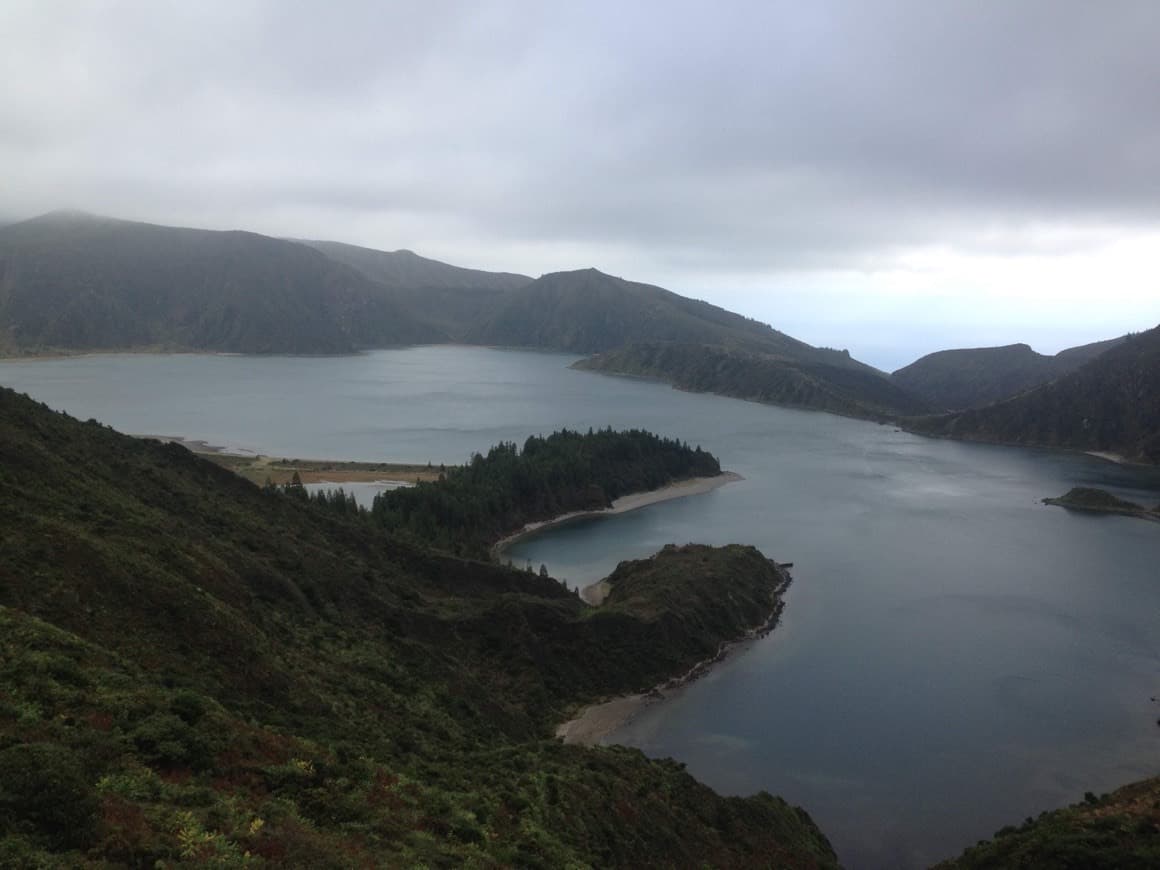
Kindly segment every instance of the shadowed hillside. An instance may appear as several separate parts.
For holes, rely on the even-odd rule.
[[[1088,870],[1149,870],[1160,865],[1160,779],[1150,779],[1099,797],[1089,792],[1083,803],[1055,811],[1042,813],[1036,820],[1028,819],[1020,826],[1008,826],[997,832],[994,838],[968,849],[958,858],[939,864],[937,870],[1003,870],[1007,868],[1067,867]]]
[[[930,408],[926,403],[901,389],[877,372],[859,364],[836,365],[811,359],[788,359],[778,355],[709,345],[652,342],[634,344],[580,361],[573,366],[582,370],[656,378],[672,384],[677,388],[697,392],[710,392],[748,400],[878,420],[892,419],[897,416],[922,413]]]
[[[957,410],[981,406],[1006,399],[1067,374],[1123,342],[1123,337],[1063,350],[1054,356],[1039,355],[1026,344],[1017,344],[1001,347],[948,350],[930,354],[893,373],[890,379],[898,386],[928,401],[935,407],[947,410]]]
[[[1133,460],[1152,463],[1160,462],[1160,326],[1129,338],[1067,375],[1009,400],[979,409],[907,421],[907,428],[923,434],[989,442],[1113,452]]]
[[[753,548],[688,548],[666,554],[665,568],[682,584],[719,586],[727,608],[705,594],[690,603],[692,618],[656,622],[674,604],[639,586],[641,600],[600,613],[549,578],[443,555],[390,538],[365,514],[338,512],[280,491],[265,491],[176,445],[127,438],[93,422],[81,423],[0,389],[0,819],[0,865],[7,866],[433,866],[835,866],[830,847],[805,814],[766,794],[747,799],[718,797],[672,762],[652,762],[634,750],[567,747],[548,737],[554,725],[583,703],[647,686],[694,661],[775,602],[779,570]]]

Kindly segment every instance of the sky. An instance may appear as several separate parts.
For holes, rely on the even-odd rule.
[[[1025,342],[1043,353],[1160,324],[1160,4],[1154,1],[836,0],[733,2],[317,2],[239,0],[174,3],[5,0],[0,6],[0,218],[13,221],[62,207],[166,224],[338,240],[389,250],[404,248],[458,265],[531,274],[592,266],[737,310],[814,344],[838,347],[888,371],[936,349]]]

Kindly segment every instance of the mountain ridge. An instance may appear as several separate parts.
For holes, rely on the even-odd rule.
[[[979,407],[1006,399],[1067,374],[1124,341],[1124,336],[1066,349],[1052,356],[1036,353],[1026,342],[994,347],[949,349],[931,353],[892,373],[890,379],[901,387],[925,399],[935,407],[950,411]]]
[[[1006,444],[1104,452],[1122,455],[1128,460],[1155,464],[1160,462],[1160,326],[1133,335],[1068,374],[1019,395],[988,406],[941,415],[905,420],[905,428],[920,434]]]
[[[182,229],[71,212],[54,212],[0,230],[0,352],[24,354],[110,350],[198,350],[255,353],[347,353],[361,349],[412,344],[460,343],[592,353],[612,351],[640,341],[674,341],[721,348],[812,369],[798,376],[822,388],[797,390],[795,404],[808,404],[816,397],[857,389],[858,378],[873,393],[883,393],[887,375],[836,350],[814,347],[758,321],[659,287],[612,276],[593,268],[548,273],[536,279],[513,273],[488,273],[445,264],[405,251],[386,252],[337,242],[276,239],[251,232]],[[855,402],[844,403],[845,413],[879,418]],[[776,403],[782,391],[771,387],[762,392]]]
[[[0,229],[0,341],[7,350],[81,351],[140,347],[261,353],[342,353],[370,345],[401,344],[446,340],[443,331],[413,318],[360,273],[308,247],[242,230],[225,231],[185,229],[95,216],[80,212],[56,212]]]

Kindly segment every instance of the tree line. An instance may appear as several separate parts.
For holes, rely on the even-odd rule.
[[[545,520],[564,513],[605,508],[621,495],[655,489],[677,480],[720,474],[719,460],[699,447],[637,429],[614,431],[610,428],[582,433],[565,429],[546,436],[529,436],[521,449],[513,442],[501,442],[484,454],[473,454],[468,464],[447,470],[438,480],[380,493],[374,501],[370,516],[380,527],[447,551],[471,557],[484,557],[492,543],[532,522]]]

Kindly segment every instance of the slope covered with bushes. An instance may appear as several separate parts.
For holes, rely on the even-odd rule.
[[[644,685],[741,624],[691,625],[657,645],[642,612],[594,613],[553,580],[439,554],[390,536],[361,514],[343,514],[257,487],[177,446],[130,439],[96,424],[76,421],[0,389],[0,761],[0,866],[205,866],[450,866],[833,865],[833,852],[805,814],[770,796],[722,799],[670,762],[652,762],[634,750],[567,747],[548,737],[554,724],[579,704]],[[714,550],[676,566],[690,582],[731,583],[743,567],[751,585],[768,563],[755,551]],[[584,668],[577,649],[599,648],[615,666]]]

